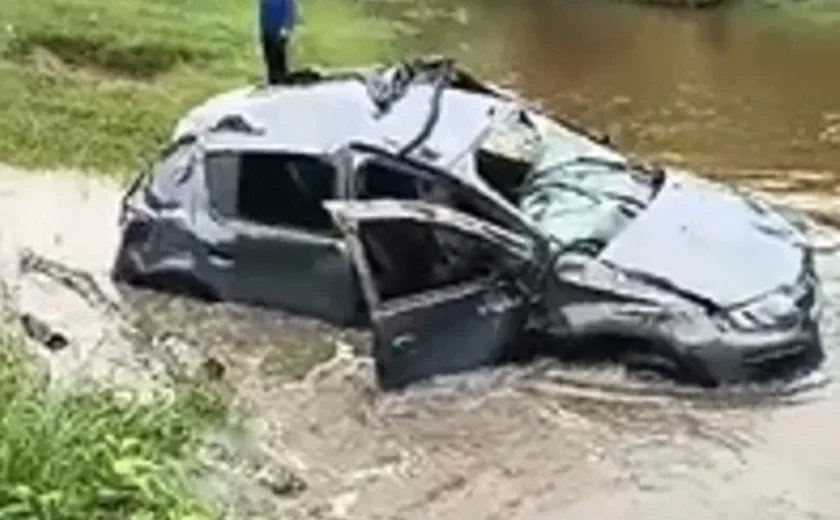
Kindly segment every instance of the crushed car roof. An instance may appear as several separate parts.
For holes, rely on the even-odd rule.
[[[427,83],[412,84],[383,114],[378,108],[365,82],[354,76],[305,84],[241,89],[215,97],[192,111],[180,122],[174,135],[175,139],[186,134],[203,134],[207,148],[225,148],[285,151],[314,154],[329,153],[350,143],[359,143],[395,152],[415,139],[428,122],[435,103],[435,85]],[[454,88],[442,88],[436,118],[423,142],[422,152],[416,157],[435,166],[452,166],[464,151],[472,146],[499,115],[516,109],[517,105],[513,100]],[[237,120],[237,127],[228,125],[221,131],[220,122]]]

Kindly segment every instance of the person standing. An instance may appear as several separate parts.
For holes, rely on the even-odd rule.
[[[260,36],[266,72],[267,80],[270,85],[276,85],[284,82],[289,72],[287,53],[287,45],[296,22],[297,12],[296,0],[259,0],[259,14]]]

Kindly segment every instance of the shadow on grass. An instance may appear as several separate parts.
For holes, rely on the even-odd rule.
[[[159,42],[121,42],[105,37],[36,32],[17,36],[10,41],[4,53],[6,59],[20,63],[25,63],[33,58],[39,51],[48,53],[68,66],[86,69],[115,76],[120,76],[140,80],[148,80],[170,71],[181,65],[200,64],[209,62],[215,58],[212,53],[177,45]]]

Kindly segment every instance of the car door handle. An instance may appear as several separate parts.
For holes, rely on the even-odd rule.
[[[416,334],[409,332],[399,334],[399,335],[393,338],[391,342],[392,347],[396,349],[404,349],[416,340]]]
[[[232,264],[234,261],[234,257],[229,253],[225,251],[212,246],[208,246],[208,255],[210,259],[222,264]]]

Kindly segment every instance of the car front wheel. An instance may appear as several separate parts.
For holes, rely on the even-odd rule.
[[[628,372],[635,378],[648,382],[658,382],[667,381],[672,382],[697,384],[704,387],[711,387],[715,384],[689,370],[675,355],[669,355],[662,352],[640,351],[631,351],[624,354],[621,360]]]

